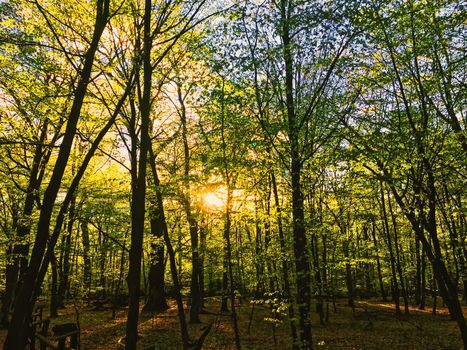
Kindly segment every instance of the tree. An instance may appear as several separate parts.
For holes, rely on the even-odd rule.
[[[19,291],[16,297],[13,316],[9,327],[5,345],[5,349],[23,349],[26,343],[28,332],[28,321],[34,304],[31,299],[40,264],[44,254],[49,234],[49,229],[53,206],[55,201],[70,153],[72,142],[76,132],[76,128],[87,87],[89,83],[96,51],[102,34],[105,28],[110,15],[109,2],[105,0],[99,0],[96,5],[96,14],[93,33],[89,47],[84,56],[83,68],[80,72],[72,106],[67,119],[66,128],[55,164],[53,172],[43,198],[37,233],[29,264],[26,270],[23,274]]]
[[[443,256],[439,232],[438,205],[438,185],[440,177],[439,167],[446,161],[442,151],[446,146],[441,140],[449,139],[457,134],[453,120],[446,118],[436,102],[445,107],[446,99],[443,94],[452,95],[455,84],[447,90],[430,82],[439,80],[440,69],[438,37],[443,35],[439,30],[441,17],[439,11],[450,7],[448,2],[431,6],[424,3],[410,2],[406,4],[395,4],[381,10],[369,4],[364,11],[369,21],[369,31],[374,35],[370,45],[377,51],[372,58],[378,71],[369,69],[366,63],[361,64],[369,74],[363,81],[368,81],[371,88],[366,90],[359,111],[355,117],[359,121],[360,131],[346,123],[347,127],[352,131],[349,141],[372,162],[365,166],[379,179],[387,183],[393,197],[405,215],[431,264],[441,294],[450,311],[452,318],[456,320],[465,344],[466,340],[466,326],[457,295],[456,283],[451,278]],[[453,59],[458,54],[454,43],[451,47],[444,46],[443,57],[447,60]],[[443,19],[449,29],[443,34],[456,35],[451,26],[455,21]],[[385,150],[377,145],[376,140],[383,143]],[[457,18],[457,12],[454,8],[453,20]],[[366,118],[370,115],[374,117],[372,122]],[[386,77],[380,75],[384,69]],[[460,141],[458,145],[462,147],[462,136]],[[424,57],[422,50],[428,53]],[[441,78],[442,85],[446,82]],[[373,137],[370,144],[369,136]]]

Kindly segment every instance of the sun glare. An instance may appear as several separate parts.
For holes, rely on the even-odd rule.
[[[204,194],[203,193],[202,200],[205,206],[212,208],[218,209],[222,208],[225,204],[223,199],[220,193],[210,192],[208,192]]]

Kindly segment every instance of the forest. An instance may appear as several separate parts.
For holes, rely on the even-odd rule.
[[[467,349],[467,220],[466,1],[450,0],[66,0],[0,0],[0,342],[5,350],[44,349],[154,349]]]

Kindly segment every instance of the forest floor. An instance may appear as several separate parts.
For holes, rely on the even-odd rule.
[[[336,313],[330,304],[329,323],[323,326],[319,324],[318,316],[314,312],[312,318],[314,342],[316,350],[327,349],[421,349],[448,349],[457,350],[462,349],[462,343],[456,324],[448,317],[446,308],[438,307],[438,315],[432,315],[430,307],[425,312],[414,308],[410,310],[410,315],[395,316],[393,304],[373,300],[357,302],[354,313],[344,300],[339,300],[336,304]],[[271,310],[264,305],[255,305],[250,331],[248,329],[253,304],[245,303],[238,305],[240,337],[243,349],[290,349],[290,330],[288,322],[277,323],[273,333],[273,323],[268,319],[272,317]],[[81,332],[81,350],[115,350],[123,348],[118,345],[125,333],[126,313],[124,309],[119,310],[113,320],[111,310],[96,311],[83,307],[79,313]],[[156,315],[141,314],[139,327],[141,348],[154,344],[157,350],[181,349],[180,332],[176,307],[174,302],[170,302],[171,309]],[[189,326],[190,337],[197,339],[206,325],[214,321],[213,326],[204,343],[203,349],[235,349],[232,327],[231,316],[227,314],[219,315],[219,299],[212,298],[207,304],[206,313],[201,315],[202,324]],[[59,317],[53,319],[52,324],[76,322],[74,306],[62,310]],[[3,344],[6,331],[0,331],[0,344]],[[467,307],[463,311],[467,315]]]

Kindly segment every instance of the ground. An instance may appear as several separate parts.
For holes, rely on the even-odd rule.
[[[324,326],[319,325],[318,317],[315,313],[312,320],[314,342],[316,350],[327,349],[373,349],[377,350],[390,349],[462,349],[462,342],[456,325],[448,316],[445,308],[438,307],[438,316],[431,315],[431,307],[425,311],[410,309],[410,315],[396,316],[392,304],[375,301],[357,301],[354,313],[342,300],[336,303],[336,313],[331,309],[329,323]],[[255,305],[249,333],[248,329],[253,304],[245,302],[238,306],[240,336],[243,349],[290,349],[289,326],[287,322],[278,323],[273,332],[273,323],[268,319],[272,316],[269,307],[262,305]],[[113,320],[111,310],[93,311],[88,307],[82,306],[79,315],[81,331],[81,350],[117,350],[125,331],[126,314],[124,309],[119,310]],[[165,312],[153,316],[143,313],[140,318],[140,348],[155,344],[156,349],[181,349],[179,324],[175,303],[171,302],[171,308]],[[208,313],[201,315],[202,325],[189,325],[190,337],[197,338],[207,324],[214,321],[212,329],[205,341],[203,349],[235,349],[230,315],[218,315],[219,301],[213,298],[207,304]],[[70,306],[62,311],[60,316],[52,320],[52,324],[76,322],[74,307]],[[5,330],[0,333],[2,344],[5,334]]]

